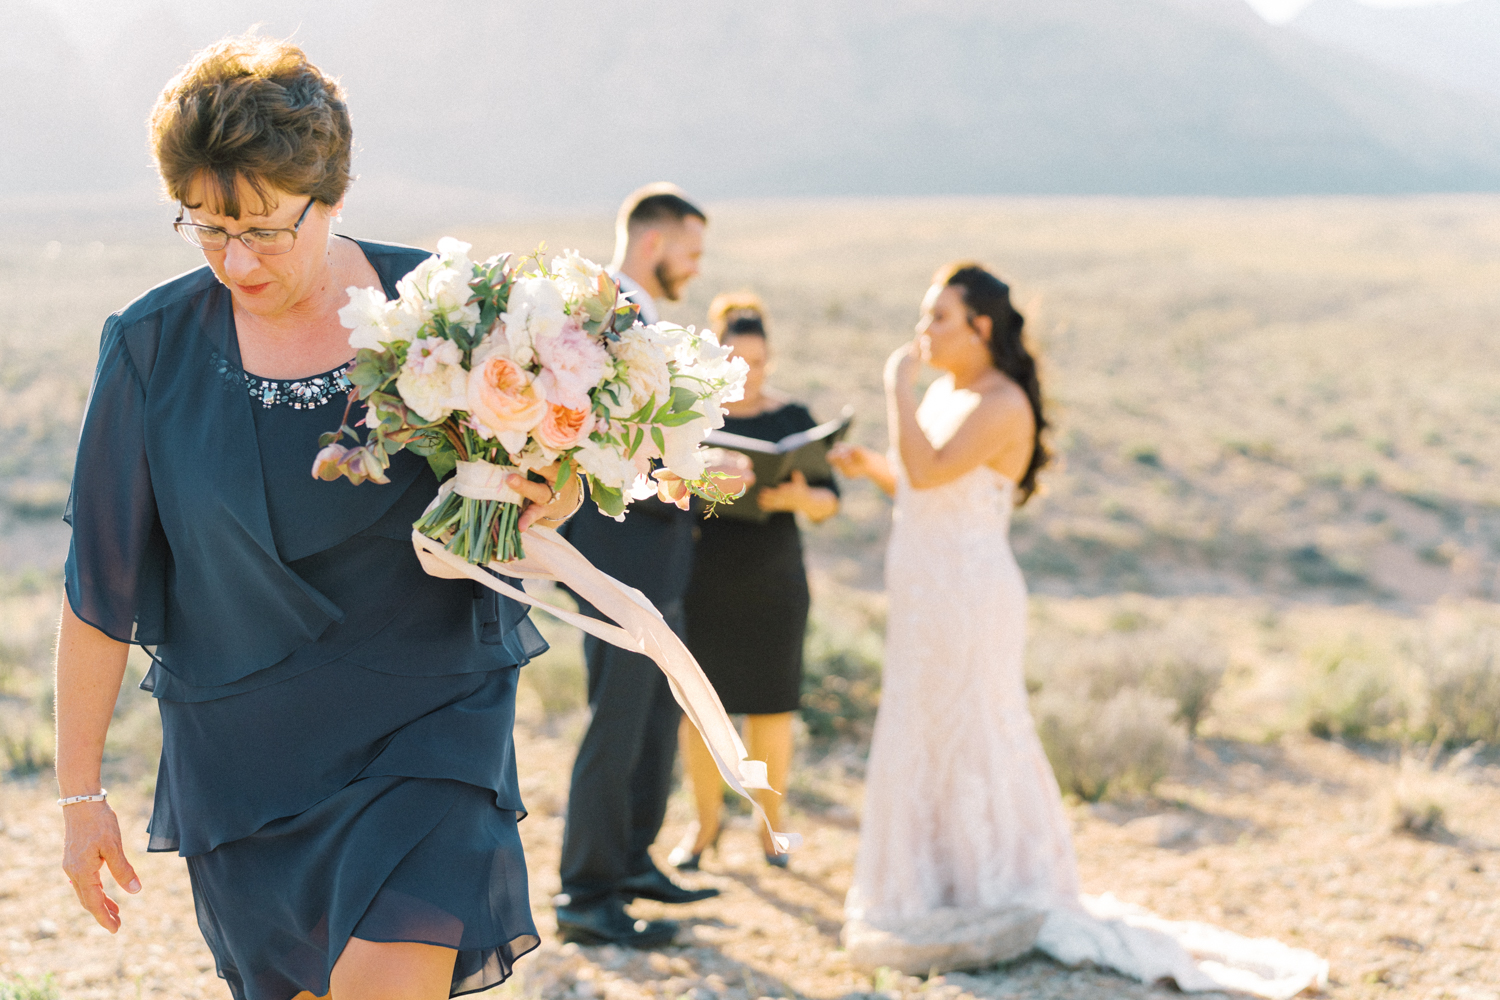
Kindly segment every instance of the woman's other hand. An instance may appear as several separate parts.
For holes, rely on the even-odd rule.
[[[540,523],[551,528],[567,520],[581,506],[581,479],[576,467],[561,490],[554,488],[561,468],[558,462],[545,467],[534,470],[547,481],[541,484],[518,474],[509,475],[507,484],[526,499],[518,523],[518,531],[525,532],[532,524]]]
[[[772,512],[801,512],[815,522],[824,520],[836,513],[838,508],[838,497],[828,488],[810,486],[801,470],[794,470],[789,481],[776,486],[763,488],[757,498],[761,510]]]
[[[886,456],[866,446],[843,442],[830,449],[827,456],[829,462],[838,473],[848,478],[869,478],[888,495],[893,495],[895,487],[893,472]]]
[[[107,865],[115,882],[132,895],[140,891],[141,883],[124,855],[119,825],[113,809],[103,802],[87,802],[64,806],[65,832],[63,868],[81,905],[110,933],[116,933],[121,925],[118,903],[104,891],[101,874],[102,867]]]

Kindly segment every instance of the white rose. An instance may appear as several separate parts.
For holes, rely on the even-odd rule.
[[[396,387],[404,402],[425,421],[434,422],[447,418],[455,409],[464,409],[467,404],[467,372],[458,364],[438,364],[429,371],[415,370],[408,366],[403,368],[396,381]]]
[[[605,269],[583,257],[575,250],[565,250],[563,254],[552,261],[551,270],[566,290],[569,298],[589,298],[598,294],[598,279],[606,273]]]
[[[695,355],[695,348],[692,343],[693,335],[692,330],[673,324],[660,322],[646,326],[641,326],[633,332],[659,346],[670,360],[681,363],[688,363]]]
[[[517,363],[530,365],[531,359],[529,353],[537,343],[549,340],[560,332],[567,318],[563,293],[551,279],[539,277],[529,277],[518,280],[511,289],[506,312],[501,316]],[[523,361],[522,353],[527,355]]]
[[[614,445],[603,444],[587,439],[573,455],[578,464],[586,473],[607,487],[622,489],[639,475],[635,461],[624,456]]]
[[[417,338],[409,344],[406,360],[403,367],[417,374],[428,374],[436,370],[439,366],[456,365],[461,362],[461,353],[456,343],[441,337]]]
[[[480,311],[478,303],[468,303],[473,294],[468,284],[472,277],[472,264],[464,257],[450,258],[435,256],[424,260],[398,282],[397,288],[405,310],[412,315],[442,314],[450,323],[471,327],[479,321]]]
[[[466,272],[472,271],[472,263],[467,254],[473,245],[451,237],[442,237],[437,244],[437,252],[449,265]]]
[[[617,380],[625,385],[621,401],[625,415],[636,412],[653,396],[658,407],[669,398],[671,391],[671,377],[667,365],[667,357],[662,347],[647,336],[634,335],[639,328],[633,328],[619,340],[609,345],[609,350],[616,363]]]
[[[468,283],[472,280],[472,267],[466,266],[462,269],[443,268],[434,274],[428,288],[428,295],[435,310],[443,314],[450,324],[471,327],[478,323],[480,318],[480,305],[476,302],[470,302],[474,294]]]
[[[389,339],[383,321],[388,303],[381,289],[351,286],[346,290],[350,301],[337,312],[342,325],[351,330],[349,345],[357,349],[383,350],[382,341]]]

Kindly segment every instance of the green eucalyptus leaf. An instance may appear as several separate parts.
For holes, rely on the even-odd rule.
[[[670,413],[660,418],[655,422],[663,426],[672,427],[681,426],[699,418],[702,415],[694,411],[690,411],[675,413]]]
[[[436,478],[440,481],[450,474],[456,469],[457,455],[452,449],[441,449],[430,452],[425,456]]]
[[[673,387],[670,404],[672,412],[684,412],[691,409],[698,401],[698,395],[688,388],[683,386]]]
[[[640,423],[648,420],[655,409],[655,394],[653,393],[642,407],[630,416],[626,418],[626,421],[632,423]]]
[[[658,449],[664,454],[666,450],[663,432],[659,426],[651,426],[651,436]]]
[[[604,486],[590,475],[589,480],[590,495],[601,512],[611,516],[618,516],[624,513],[626,505],[622,490]]]

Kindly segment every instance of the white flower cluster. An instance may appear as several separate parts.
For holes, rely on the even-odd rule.
[[[669,324],[639,325],[612,334],[619,289],[602,268],[569,250],[547,267],[511,276],[502,311],[479,340],[482,310],[473,288],[497,288],[498,258],[475,266],[466,243],[444,238],[437,251],[397,283],[398,297],[388,302],[378,289],[349,288],[350,304],[339,312],[354,347],[401,357],[393,386],[408,409],[428,425],[455,418],[461,430],[504,449],[495,459],[524,469],[542,467],[570,454],[595,484],[639,499],[657,492],[649,472],[656,461],[685,481],[700,481],[705,471],[700,446],[709,432],[723,425],[722,403],[740,398],[746,367],[710,334]],[[467,360],[460,343],[471,344],[479,339]]]

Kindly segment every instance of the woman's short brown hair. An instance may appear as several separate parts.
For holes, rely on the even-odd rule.
[[[287,42],[249,35],[221,40],[198,53],[163,89],[150,118],[150,145],[169,197],[183,203],[194,181],[201,178],[220,213],[237,219],[241,213],[236,181],[242,177],[262,203],[262,213],[270,207],[270,188],[310,196],[328,206],[340,202],[350,182],[352,132],[343,88],[310,63],[301,49]]]
[[[747,291],[741,291],[721,294],[715,297],[710,304],[708,313],[709,325],[714,332],[721,337],[725,334],[730,319],[742,316],[753,316],[765,324],[765,306],[757,294]]]

